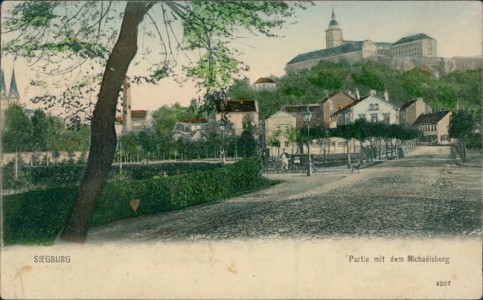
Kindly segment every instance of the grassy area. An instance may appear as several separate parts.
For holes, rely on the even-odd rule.
[[[107,183],[99,199],[90,223],[91,227],[101,226],[112,222],[137,216],[154,214],[178,209],[202,203],[220,201],[227,198],[266,188],[279,182],[258,177],[258,160],[248,160],[221,168],[169,177],[132,181],[119,181]],[[44,245],[52,245],[66,220],[73,206],[77,185],[68,187],[60,187],[22,193],[3,197],[3,215],[4,244],[9,245],[19,244]],[[140,205],[136,213],[131,208],[129,202],[133,199],[140,199]]]

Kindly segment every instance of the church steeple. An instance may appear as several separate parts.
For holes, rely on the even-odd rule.
[[[336,20],[336,16],[333,8],[332,12],[331,21],[330,21],[328,29],[326,31],[326,48],[331,48],[336,47],[343,44],[343,38],[342,31],[339,27],[338,21]]]
[[[17,86],[16,80],[15,73],[14,69],[12,69],[12,75],[10,83],[10,87],[9,91],[8,98],[18,100],[20,97]]]

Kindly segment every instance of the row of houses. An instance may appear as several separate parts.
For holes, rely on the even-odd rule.
[[[288,148],[297,151],[289,137],[288,132],[290,128],[304,128],[303,113],[308,109],[312,112],[312,117],[309,123],[310,127],[320,127],[331,128],[352,123],[359,119],[364,119],[370,122],[380,122],[388,124],[399,124],[409,126],[417,126],[422,132],[421,142],[433,144],[449,144],[448,127],[451,111],[432,112],[433,108],[425,102],[421,97],[408,102],[399,108],[390,103],[386,92],[383,98],[379,98],[373,90],[368,96],[360,98],[344,91],[340,91],[323,99],[318,103],[284,106],[278,111],[260,122],[258,104],[256,100],[238,99],[224,99],[215,109],[215,122],[219,124],[223,118],[228,121],[234,134],[240,135],[244,127],[244,120],[248,120],[262,130],[265,144],[274,153],[273,148]],[[208,119],[182,119],[175,125],[175,138],[187,138],[193,140],[203,139],[203,131],[209,123]],[[347,151],[344,147],[337,147],[344,144],[342,140],[333,139],[329,145],[334,148],[327,150],[332,152]],[[270,139],[276,133],[281,147],[276,146],[270,147]],[[357,147],[354,142],[353,148]]]
[[[451,112],[449,111],[433,112],[433,108],[421,98],[414,99],[399,107],[390,102],[387,90],[381,98],[373,91],[361,98],[357,89],[355,93],[340,91],[326,97],[316,103],[282,106],[279,111],[260,121],[259,103],[253,99],[224,99],[214,107],[214,113],[210,118],[184,119],[178,120],[173,130],[173,138],[191,141],[206,139],[206,131],[209,126],[214,126],[218,128],[225,122],[230,133],[240,136],[248,123],[260,130],[256,130],[263,136],[264,144],[268,146],[274,133],[278,133],[280,147],[290,147],[297,150],[290,138],[288,132],[290,128],[304,128],[303,114],[308,108],[313,115],[308,126],[313,127],[335,128],[342,125],[353,123],[358,119],[364,119],[369,122],[381,122],[387,124],[398,124],[406,126],[416,126],[421,130],[422,134],[421,142],[432,144],[449,144],[448,128]],[[123,110],[122,115],[116,118],[119,132],[125,132],[146,126],[147,112],[143,111],[131,110],[130,90],[129,81],[125,80],[124,87]],[[272,81],[261,78],[254,84],[254,88],[260,83],[259,89],[274,88]],[[337,152],[337,145],[344,143],[335,139],[328,145],[333,147],[332,151]]]
[[[374,91],[362,98],[343,91],[340,91],[327,97],[315,104],[282,106],[281,110],[270,116],[265,121],[265,135],[267,143],[274,132],[283,132],[279,136],[281,147],[289,147],[291,143],[287,134],[283,134],[290,127],[300,128],[304,126],[302,119],[302,113],[308,108],[313,115],[309,125],[313,127],[337,128],[339,126],[353,123],[358,119],[363,119],[369,122],[379,122],[387,124],[397,124],[405,126],[415,126],[420,129],[422,133],[421,142],[432,144],[449,144],[448,128],[451,111],[433,112],[433,108],[421,98],[416,98],[400,107],[396,107],[390,101],[386,91],[383,98],[378,97]],[[334,147],[342,141],[331,141]]]

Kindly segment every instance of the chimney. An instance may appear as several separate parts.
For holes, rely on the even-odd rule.
[[[122,122],[123,128],[121,132],[126,133],[132,129],[131,107],[131,96],[130,83],[130,79],[127,75],[124,80],[123,83],[123,101],[122,107],[123,109]]]
[[[360,94],[357,86],[356,88],[356,93],[355,91],[356,95],[356,99],[359,100],[360,98]]]
[[[373,96],[377,95],[376,94],[376,90],[371,89],[370,91],[370,95]]]
[[[387,90],[387,88],[384,93],[384,97],[385,101],[389,102],[389,98]]]

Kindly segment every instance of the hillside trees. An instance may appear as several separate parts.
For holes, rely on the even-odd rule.
[[[283,105],[315,103],[319,102],[328,95],[340,90],[351,92],[355,98],[356,87],[359,91],[361,97],[369,94],[370,89],[376,90],[379,98],[387,90],[390,102],[397,107],[418,97],[422,97],[426,103],[430,104],[436,110],[453,110],[457,108],[479,109],[482,90],[482,74],[481,70],[456,71],[449,74],[437,77],[426,70],[417,68],[404,72],[393,70],[386,65],[371,61],[362,62],[350,65],[346,62],[342,61],[338,63],[321,62],[314,68],[295,73],[290,73],[278,78],[273,78],[278,87],[272,91],[254,91],[249,84],[236,86],[236,93],[232,94],[235,98],[239,95],[247,95],[259,101],[260,113],[263,119],[279,110]]]
[[[185,2],[166,1],[160,2],[152,1],[120,3],[124,8],[123,13],[113,12],[119,3],[113,2],[89,2],[68,4],[64,2],[48,1],[17,2],[7,14],[4,26],[12,38],[1,46],[5,52],[44,62],[44,73],[53,74],[71,73],[75,70],[84,67],[83,71],[90,68],[97,78],[102,77],[91,121],[91,137],[90,150],[86,169],[78,190],[74,207],[61,234],[61,239],[76,242],[85,242],[89,220],[103,185],[106,181],[116,148],[116,137],[114,129],[114,118],[122,83],[129,67],[138,52],[139,25],[147,18],[151,27],[150,35],[156,37],[160,49],[156,50],[155,62],[148,67],[148,75],[135,76],[134,81],[155,82],[169,75],[176,62],[174,58],[174,48],[190,51],[196,50],[202,57],[186,70],[188,74],[200,79],[201,86],[209,93],[228,85],[243,64],[234,58],[235,53],[229,46],[234,37],[235,27],[241,27],[273,37],[272,29],[282,25],[285,17],[289,17],[294,11],[285,2],[227,2],[207,1]],[[77,82],[62,98],[66,104],[77,105],[82,92],[96,90],[90,82],[94,78],[90,74]],[[183,28],[182,43],[174,33],[173,27],[176,22]],[[85,62],[95,62],[102,72],[95,72],[95,65],[87,66]],[[153,53],[152,49],[143,49],[145,54]],[[55,97],[41,99],[47,102]],[[62,62],[58,64],[51,61]]]

